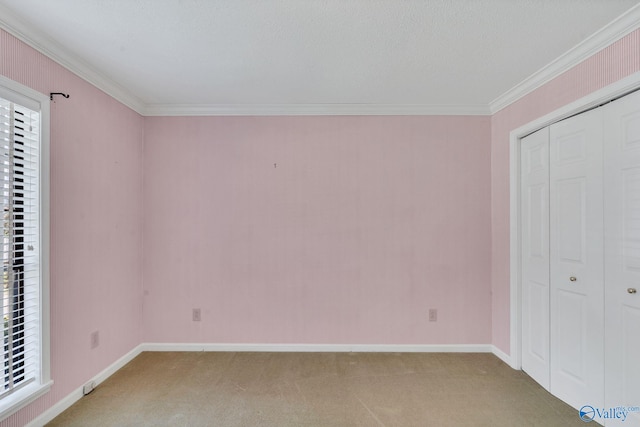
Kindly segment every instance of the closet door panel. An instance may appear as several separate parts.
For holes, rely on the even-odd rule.
[[[607,379],[605,387],[606,407],[640,406],[640,93],[635,93],[613,102],[605,107],[605,265],[606,300],[605,370]],[[628,412],[624,424],[619,420],[608,424],[640,427],[640,411]]]
[[[576,265],[584,266],[586,262],[586,228],[587,218],[586,203],[588,182],[586,177],[556,180],[555,184],[556,220],[557,240],[557,261],[567,266]]]
[[[522,245],[521,249],[522,271],[522,369],[547,390],[549,389],[549,129],[545,128],[521,140],[521,207]]]
[[[550,130],[550,392],[578,409],[584,405],[603,405],[604,399],[603,298],[604,294],[602,205],[603,201],[602,164],[602,109],[596,109],[551,125]]]

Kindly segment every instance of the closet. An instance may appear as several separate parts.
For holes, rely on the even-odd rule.
[[[605,105],[555,123],[521,139],[520,209],[521,213],[521,281],[522,369],[550,392],[577,409],[587,405],[601,409],[640,405],[640,292],[640,211],[640,92],[636,92]],[[623,426],[640,426],[640,412],[628,412]],[[606,425],[616,425],[621,419],[594,419]]]

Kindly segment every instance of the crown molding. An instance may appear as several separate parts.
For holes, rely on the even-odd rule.
[[[275,116],[284,115],[299,116],[322,115],[489,115],[491,110],[485,105],[436,105],[404,104],[240,104],[234,105],[212,104],[146,104],[117,83],[97,71],[83,60],[72,54],[63,46],[53,41],[36,29],[25,22],[4,6],[0,5],[0,28],[12,35],[135,111],[144,116]]]
[[[609,45],[640,27],[640,4],[632,8],[567,52],[497,98],[487,105],[438,105],[416,104],[238,104],[234,105],[214,104],[146,104],[128,90],[104,75],[68,50],[22,20],[4,6],[0,5],[0,29],[4,30],[143,116],[270,116],[287,115],[296,116],[331,115],[492,115],[533,91]]]
[[[640,3],[630,9],[620,16],[550,63],[527,78],[494,100],[489,105],[490,114],[494,114],[555,78],[628,34],[640,28]]]
[[[230,105],[208,104],[195,105],[191,104],[153,104],[146,107],[141,113],[145,116],[298,116],[347,115],[386,115],[390,116],[397,115],[490,115],[489,107],[482,105],[425,105],[403,104],[246,104]]]
[[[68,50],[25,22],[4,6],[0,5],[0,29],[2,29],[80,77],[133,110],[139,113],[144,109],[144,103],[138,98],[132,95],[130,91],[124,88],[111,79],[100,73],[94,68],[78,57],[72,54]]]

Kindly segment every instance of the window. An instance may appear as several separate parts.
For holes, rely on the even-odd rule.
[[[0,78],[0,196],[2,212],[2,236],[0,240],[0,249],[2,269],[2,287],[0,291],[0,314],[2,322],[2,341],[0,352],[0,419],[5,418],[50,389],[49,369],[48,242],[48,97],[4,78]]]

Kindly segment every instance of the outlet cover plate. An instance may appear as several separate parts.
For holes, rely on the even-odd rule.
[[[93,331],[95,332],[91,333],[90,341],[90,345],[91,349],[94,349],[98,347],[100,342],[99,331]]]

